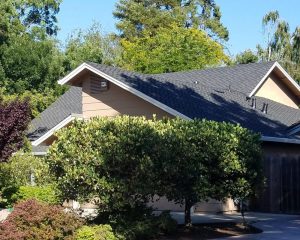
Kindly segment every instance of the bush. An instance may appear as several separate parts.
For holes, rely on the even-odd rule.
[[[25,186],[31,184],[31,174],[34,173],[35,181],[36,186],[43,186],[48,184],[52,182],[48,169],[48,166],[44,160],[44,158],[39,158],[34,156],[30,153],[25,153],[19,152],[10,158],[9,162],[0,164],[0,205],[5,206],[10,206],[13,202],[12,196],[18,191],[20,186]]]
[[[53,206],[33,200],[29,200],[18,203],[14,207],[14,211],[8,216],[7,220],[0,224],[0,240],[28,240],[32,239],[37,240],[69,240],[74,239],[75,233],[78,228],[84,223],[78,216],[64,212],[62,207],[57,206]]]
[[[53,186],[49,185],[47,186],[42,186],[44,187],[36,186],[21,186],[16,193],[12,196],[12,200],[13,202],[17,202],[21,200],[25,200],[34,199],[39,201],[42,202],[50,204],[57,204],[59,203],[59,199],[56,194],[56,192]]]
[[[117,240],[116,236],[114,234],[110,225],[97,225],[93,226],[83,226],[77,230],[75,240]]]
[[[57,134],[58,139],[49,150],[48,160],[51,171],[58,181],[58,187],[64,199],[73,199],[83,201],[96,198],[100,213],[112,214],[120,212],[128,217],[128,211],[144,205],[155,195],[164,196],[169,200],[185,205],[185,225],[191,225],[191,207],[198,202],[211,198],[218,200],[229,198],[246,200],[254,195],[257,187],[262,185],[261,143],[260,136],[238,125],[204,120],[195,120],[189,121],[181,119],[148,120],[142,117],[119,116],[113,119],[105,118],[95,118],[88,121],[75,121],[70,127],[60,130]],[[152,221],[148,223],[137,218],[133,222],[132,228],[139,232],[139,229],[143,229],[151,235]]]
[[[132,209],[124,214],[119,214],[112,217],[111,215],[110,223],[113,227],[118,235],[123,237],[127,240],[141,240],[152,239],[162,234],[169,233],[173,232],[177,226],[177,222],[173,219],[171,217],[168,211],[164,212],[158,216],[153,215],[151,208],[146,209],[139,208],[137,209]]]

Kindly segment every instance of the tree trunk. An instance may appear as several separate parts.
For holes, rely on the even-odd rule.
[[[190,200],[186,199],[185,200],[185,226],[190,227],[192,225],[191,216],[191,209],[192,205]]]

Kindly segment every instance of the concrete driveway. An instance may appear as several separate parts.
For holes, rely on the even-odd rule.
[[[300,216],[298,215],[272,214],[260,213],[250,212],[252,213],[246,213],[246,220],[254,226],[264,231],[260,234],[243,235],[238,237],[218,238],[218,240],[228,240],[232,239],[251,240],[290,240],[300,240]],[[195,213],[192,217],[192,223],[202,223],[225,222],[242,222],[241,214],[222,214],[218,215],[210,214],[203,214]],[[181,225],[184,221],[184,217],[183,213],[178,212],[173,212],[172,215]]]

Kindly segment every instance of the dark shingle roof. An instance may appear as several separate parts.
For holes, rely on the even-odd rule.
[[[300,113],[299,109],[295,109],[273,101],[260,97],[256,97],[257,106],[254,111],[251,107],[251,101],[247,98],[251,92],[272,67],[274,62],[260,63],[240,65],[232,67],[225,67],[195,71],[159,74],[141,74],[123,70],[118,68],[92,63],[87,63],[92,66],[133,88],[174,109],[190,118],[204,118],[217,121],[228,121],[234,123],[239,123],[243,126],[268,136],[286,136],[286,129],[300,119]],[[264,102],[268,104],[268,111],[265,115],[261,110]]]
[[[267,136],[282,137],[286,137],[287,128],[300,120],[300,110],[292,108],[276,102],[260,97],[256,97],[256,109],[252,109],[251,104],[251,100],[247,97],[250,93],[271,68],[275,62],[262,63],[241,65],[231,67],[225,67],[195,71],[159,74],[141,74],[124,70],[119,68],[92,63],[87,63],[110,76],[185,115],[190,118],[204,118],[217,121],[226,121],[239,124]],[[32,121],[32,127],[31,134],[33,140],[42,133],[56,125],[72,113],[82,113],[81,87],[70,87],[72,88],[68,91],[45,111],[41,115],[40,117]],[[268,104],[268,112],[266,114],[261,111],[264,102]]]
[[[164,77],[167,79],[172,79],[176,81],[197,81],[204,85],[214,88],[230,89],[238,91],[249,95],[252,91],[258,84],[263,77],[265,76],[269,69],[273,66],[275,62],[268,62],[264,63],[256,63],[237,65],[230,67],[226,67],[212,68],[201,70],[196,70],[183,72],[167,73],[154,75],[152,76],[159,77]]]
[[[30,126],[28,135],[31,141],[33,141],[41,136],[54,127],[59,123],[72,114],[82,114],[82,89],[79,87],[75,87],[73,86],[64,94],[56,101],[51,105],[36,118],[32,120]]]

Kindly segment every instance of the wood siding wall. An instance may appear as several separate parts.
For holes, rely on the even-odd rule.
[[[82,83],[82,103],[83,117],[89,119],[87,118],[98,116],[106,116],[113,117],[119,115],[144,116],[151,119],[154,113],[158,118],[169,117],[174,117],[166,112],[144,100],[125,90],[112,83],[109,83],[108,90],[104,91],[96,91],[92,89],[91,82],[91,77],[94,83],[96,76],[87,75]],[[100,85],[101,78],[98,77]]]
[[[266,185],[265,189],[260,196],[255,202],[254,206],[255,210],[267,212],[284,213],[300,213],[300,149],[299,145],[294,144],[272,143],[263,143],[264,155],[264,172],[266,179]]]

